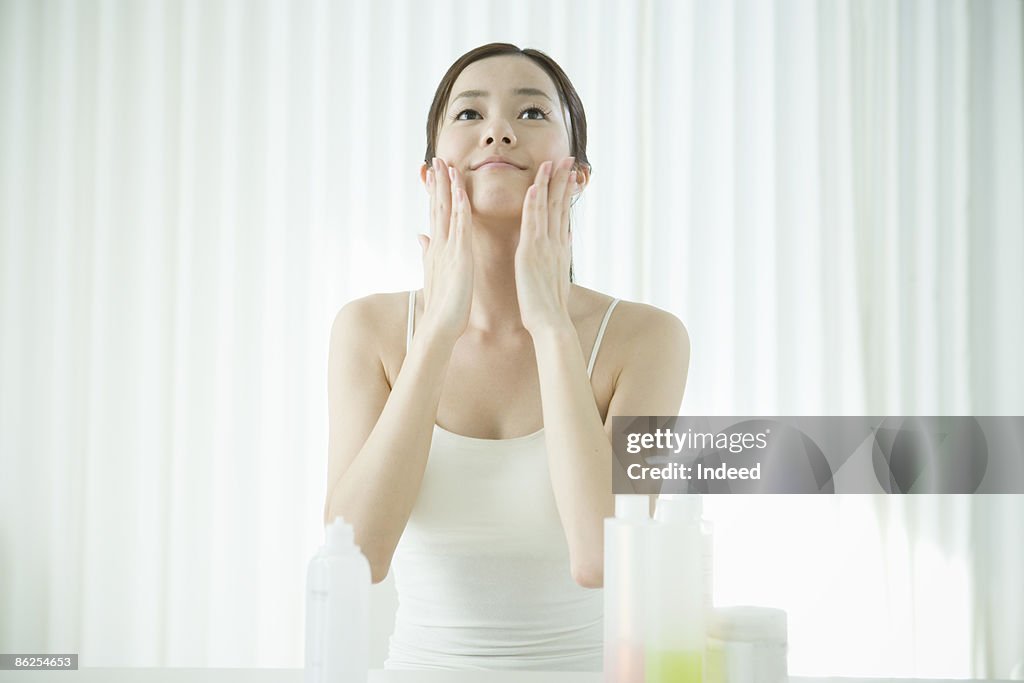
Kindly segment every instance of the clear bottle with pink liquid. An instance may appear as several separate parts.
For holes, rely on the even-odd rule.
[[[605,519],[604,566],[604,682],[609,683],[645,683],[645,631],[648,621],[648,577],[651,525],[649,496],[644,495],[615,495],[616,517]]]

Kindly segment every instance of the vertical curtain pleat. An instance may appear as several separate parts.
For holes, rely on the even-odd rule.
[[[795,414],[823,404],[824,383],[817,380],[825,375],[825,349],[822,344],[804,344],[807,330],[823,330],[824,302],[821,296],[822,285],[835,262],[820,257],[822,233],[830,230],[820,224],[820,176],[818,164],[819,129],[816,19],[818,8],[816,2],[805,0],[783,0],[775,4],[775,34],[785,38],[775,42],[775,70],[780,76],[775,82],[774,174],[776,178],[775,194],[776,326],[778,353],[776,361],[779,374],[787,380],[778,386],[774,402],[782,414]]]
[[[114,168],[113,127],[123,132],[124,119],[116,121],[112,80],[124,84],[122,72],[115,75],[115,50],[119,36],[115,35],[117,20],[110,2],[96,5],[89,59],[93,75],[90,125],[81,133],[93,137],[91,165],[95,172],[82,179],[90,196],[88,210],[83,216],[84,228],[92,237],[82,245],[89,272],[80,304],[86,307],[88,318],[81,337],[88,350],[82,409],[86,416],[82,502],[80,509],[83,556],[81,569],[83,577],[81,649],[109,658],[113,644],[105,639],[109,633],[120,639],[131,636],[122,624],[133,619],[133,606],[122,604],[120,611],[102,609],[116,599],[119,588],[131,585],[126,572],[134,558],[129,516],[118,512],[130,510],[133,473],[126,442],[131,429],[114,428],[111,417],[127,407],[116,381],[124,377],[125,337],[112,334],[110,309],[125,310],[125,297],[112,290],[112,280],[125,276],[123,271],[113,274],[119,264],[111,247],[116,212],[122,205],[111,201],[110,186],[116,182],[121,189],[127,177],[121,168]],[[110,559],[119,560],[114,567],[105,562],[112,544],[122,544]],[[124,325],[131,318],[118,316]]]
[[[83,434],[81,415],[80,374],[84,364],[79,345],[70,342],[78,337],[84,316],[69,294],[80,286],[75,224],[78,213],[78,165],[80,158],[76,135],[76,123],[80,115],[81,84],[76,67],[76,56],[82,46],[76,24],[80,20],[75,4],[68,2],[48,6],[47,24],[55,27],[54,38],[64,48],[53,53],[55,91],[52,104],[55,117],[51,168],[48,176],[54,180],[52,209],[53,291],[48,312],[53,318],[51,365],[45,376],[52,421],[60,428],[43,430],[39,437],[51,439],[44,452],[58,454],[80,453]],[[57,643],[71,643],[77,638],[80,615],[82,538],[77,532],[78,524],[69,525],[67,521],[80,519],[80,488],[84,464],[81,458],[71,456],[62,462],[57,457],[45,460],[50,469],[47,476],[50,520],[45,535],[49,547],[47,580],[48,602],[46,606],[47,641]]]
[[[570,74],[587,108],[593,176],[573,215],[575,269],[579,284],[671,310],[689,327],[693,355],[683,412],[695,414],[1018,414],[1024,409],[1024,268],[1024,22],[1019,0],[840,0],[457,3],[199,0],[6,0],[0,14],[0,651],[78,651],[84,666],[297,666],[301,661],[305,561],[321,540],[325,488],[327,339],[334,314],[344,302],[370,293],[419,287],[418,232],[430,232],[420,175],[427,110],[437,82],[456,55],[488,41],[508,41],[545,50]],[[1024,526],[1023,498],[719,498],[707,502],[719,525],[719,598],[789,605],[793,673],[1008,677],[1020,663],[1022,554],[1007,547]],[[846,617],[819,646],[824,604]],[[752,580],[751,547],[774,555]],[[807,601],[808,586],[830,600]]]
[[[970,389],[972,404],[989,414],[995,406],[991,390],[995,363],[991,351],[998,313],[993,306],[996,296],[993,276],[998,266],[998,255],[994,253],[995,209],[993,202],[995,198],[992,162],[995,152],[992,104],[994,79],[986,75],[995,76],[997,67],[992,61],[993,7],[992,3],[970,3],[968,17],[970,34],[968,114],[970,128],[968,142],[968,251],[970,258],[968,265],[968,299],[973,303],[969,310],[970,339],[969,343]]]
[[[821,196],[818,217],[820,227],[821,253],[820,261],[829,265],[821,275],[823,310],[823,347],[829,350],[823,363],[825,370],[833,379],[822,386],[824,412],[841,415],[858,414],[866,402],[863,360],[859,342],[863,337],[861,316],[849,314],[858,311],[865,290],[849,284],[857,282],[857,236],[854,218],[854,151],[852,93],[851,18],[848,3],[836,0],[818,3],[817,45],[819,134],[818,163]]]
[[[735,299],[735,334],[740,345],[746,339],[758,339],[756,344],[746,344],[745,352],[737,353],[731,391],[737,397],[736,414],[762,414],[774,405],[778,387],[780,346],[776,335],[763,335],[762,331],[773,328],[779,320],[777,285],[781,261],[774,256],[777,231],[774,132],[778,113],[775,106],[775,84],[777,80],[775,14],[782,9],[756,0],[743,0],[735,4],[735,81],[733,85],[735,119],[733,131],[736,163],[734,184],[736,195],[744,199],[734,203],[736,233],[733,246],[737,290],[751,293]],[[672,255],[686,252],[678,249]]]
[[[4,499],[13,500],[16,480],[22,482],[19,487],[28,496],[42,497],[49,486],[38,451],[29,451],[18,435],[29,416],[32,403],[22,370],[27,360],[27,337],[12,332],[26,327],[25,311],[31,304],[27,297],[26,263],[31,252],[26,242],[30,215],[26,194],[31,185],[28,178],[31,161],[25,158],[33,123],[37,118],[34,96],[39,92],[30,88],[29,76],[38,66],[29,51],[36,23],[27,4],[0,4],[0,52],[3,56],[0,74],[0,94],[4,123],[0,138],[0,212],[4,228],[0,236],[0,333],[3,344],[0,362],[0,454],[4,455],[2,484]],[[1,556],[9,570],[0,572],[3,595],[25,595],[25,600],[8,600],[2,615],[6,632],[13,632],[14,625],[24,623],[39,637],[45,636],[49,599],[46,583],[32,578],[47,574],[45,551],[40,547],[47,525],[46,511],[36,507],[24,511],[22,524],[28,533],[18,537],[19,544],[5,543]],[[22,553],[20,562],[14,564],[18,550]]]
[[[945,341],[938,345],[937,364],[938,385],[938,414],[969,414],[972,409],[970,378],[970,317],[971,300],[968,286],[969,268],[968,176],[970,169],[968,162],[968,70],[968,3],[964,0],[951,0],[938,5],[938,36],[936,50],[938,64],[936,113],[938,118],[937,145],[938,188],[936,198],[939,206],[936,226],[940,235],[938,253],[940,275],[937,282],[937,299],[944,304],[938,307],[937,338]]]
[[[1024,307],[1020,303],[1024,287],[1024,201],[1024,53],[1024,3],[1012,0],[999,0],[993,6],[992,34],[990,43],[992,74],[991,79],[998,85],[992,89],[988,112],[995,132],[992,153],[992,218],[993,234],[992,309],[995,326],[990,340],[989,359],[994,362],[992,385],[986,395],[991,399],[987,409],[991,414],[1021,414],[1024,385],[1019,381],[1008,381],[1002,377],[1024,378],[1024,359],[1019,351],[1021,330],[1024,326]]]
[[[737,337],[735,326],[735,193],[734,90],[731,85],[735,77],[734,12],[730,5],[701,1],[693,3],[693,83],[691,128],[685,133],[692,138],[690,159],[682,161],[690,164],[691,194],[693,201],[685,218],[691,227],[687,248],[690,298],[687,314],[706,321],[707,330],[691,336],[694,352],[713,357],[737,357],[737,349],[746,344]],[[736,365],[711,362],[703,364],[695,363],[691,365],[692,381],[706,388],[700,401],[688,401],[687,411],[726,414],[734,413],[730,400],[735,385]]]
[[[690,158],[693,76],[692,29],[692,3],[669,3],[657,7],[658,11],[649,11],[645,18],[646,32],[640,42],[646,46],[647,62],[644,73],[649,105],[645,109],[647,147],[647,163],[659,167],[659,172],[649,175],[641,187],[645,194],[645,216],[637,227],[647,229],[645,286],[651,294],[650,304],[668,309],[675,302],[688,300],[687,249],[691,228],[685,217],[690,203]],[[578,266],[587,278],[594,274],[589,257]],[[584,232],[579,238],[585,243],[592,242],[592,237]],[[607,170],[599,159],[592,159],[602,173]],[[613,267],[623,267],[613,262]]]

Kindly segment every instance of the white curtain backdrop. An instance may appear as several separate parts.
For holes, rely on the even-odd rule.
[[[1024,4],[1017,0],[769,0],[456,2],[284,0],[0,0],[0,652],[80,652],[82,666],[301,666],[306,563],[321,541],[326,472],[326,355],[330,323],[342,303],[368,293],[420,286],[418,232],[427,230],[426,199],[418,179],[427,109],[437,82],[457,55],[495,39],[543,49],[563,65],[587,105],[593,182],[576,210],[575,264],[580,284],[673,311],[689,327],[693,357],[682,412],[695,415],[1024,415]],[[1024,678],[1024,501],[1021,496],[768,497],[709,498],[706,508],[716,523],[716,601],[781,606],[788,610],[792,674]]]

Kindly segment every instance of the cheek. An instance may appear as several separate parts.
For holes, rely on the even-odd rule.
[[[565,129],[551,130],[549,135],[539,142],[542,146],[547,159],[560,159],[569,156],[571,152],[570,142]]]
[[[468,158],[474,154],[477,139],[466,131],[460,131],[447,128],[439,136],[435,144],[435,155],[451,163],[459,164],[468,162]]]

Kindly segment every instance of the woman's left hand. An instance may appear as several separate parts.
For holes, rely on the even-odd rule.
[[[568,306],[571,233],[569,229],[569,211],[571,198],[576,189],[576,172],[571,170],[576,160],[569,156],[556,165],[551,160],[541,164],[534,183],[527,191],[523,207],[520,238],[515,257],[515,276],[521,316],[524,326],[532,335],[546,328],[560,326],[569,322]]]

